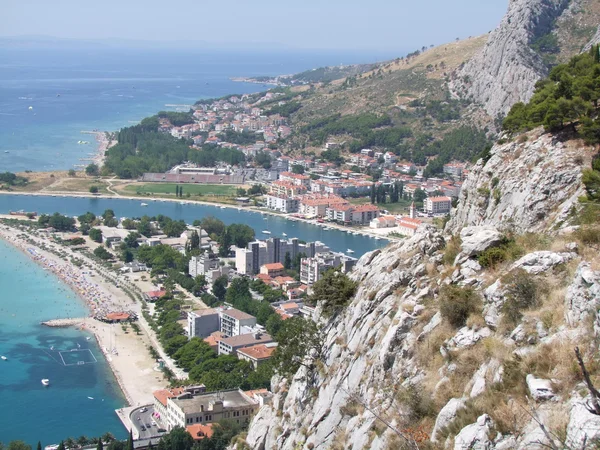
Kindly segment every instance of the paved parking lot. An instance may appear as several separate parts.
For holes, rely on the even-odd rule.
[[[138,434],[138,438],[141,439],[153,437],[160,437],[163,433],[158,433],[158,426],[153,424],[154,421],[152,415],[154,411],[152,405],[147,407],[142,407],[134,409],[130,414],[131,421]],[[147,409],[143,412],[141,411]]]

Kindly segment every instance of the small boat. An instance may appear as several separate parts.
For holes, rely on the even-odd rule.
[[[220,206],[221,209],[226,209],[226,207],[224,206]]]
[[[381,238],[379,237],[375,237],[375,240],[381,240]]]
[[[48,379],[42,379],[41,382],[44,386],[49,386],[50,382],[50,380]]]
[[[267,234],[271,234],[271,232],[267,230],[263,230],[262,233]]]
[[[347,251],[346,252],[351,254],[355,252],[351,249],[347,249]]]
[[[86,337],[86,340],[90,341],[88,340],[92,339],[90,337]]]
[[[91,400],[94,400],[94,398],[89,396],[87,398]]]
[[[142,208],[143,207],[148,206],[148,204],[146,203],[141,203]]]
[[[0,355],[0,359],[5,360],[6,362],[7,358],[7,357],[2,355],[1,357]]]
[[[283,236],[286,237],[287,237],[287,234],[286,233],[282,233]]]
[[[4,153],[9,153],[9,151],[7,150],[5,150]]]
[[[181,200],[180,205],[185,205],[185,203],[186,202],[182,201]]]

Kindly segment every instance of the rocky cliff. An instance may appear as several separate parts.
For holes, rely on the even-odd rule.
[[[552,32],[555,24],[573,0],[510,0],[508,10],[500,25],[491,32],[485,47],[460,70],[454,81],[450,83],[450,89],[457,96],[469,99],[480,105],[493,118],[505,115],[513,104],[520,101],[528,101],[533,94],[535,82],[547,74],[547,67],[540,54],[532,49],[531,44],[535,39]]]
[[[487,160],[483,159],[473,166],[461,190],[458,204],[445,230],[451,234],[458,233],[464,226],[483,225],[494,225],[502,229],[510,229],[520,233],[527,231],[539,231],[567,225],[571,208],[584,192],[581,177],[582,168],[589,165],[593,150],[585,148],[581,141],[567,141],[538,129],[508,142],[501,140],[493,147]]]
[[[275,394],[272,404],[263,406],[252,421],[246,440],[252,449],[418,449],[427,443],[435,448],[520,449],[575,448],[600,436],[600,417],[589,412],[587,392],[578,375],[572,349],[578,344],[588,362],[593,358],[600,322],[596,311],[600,303],[600,274],[596,255],[582,248],[568,237],[535,244],[521,242],[523,256],[491,270],[483,269],[476,257],[501,243],[504,236],[492,227],[468,227],[461,231],[462,244],[446,244],[439,231],[424,225],[413,238],[363,256],[351,276],[361,283],[353,301],[341,315],[328,320],[318,316],[323,332],[324,350],[312,370],[303,366],[290,380],[274,378],[272,389]],[[447,308],[448,292],[469,293],[477,298],[467,320],[461,323],[450,322]],[[530,293],[538,300],[514,318],[509,313],[517,291],[525,286],[536,286]],[[553,250],[536,250],[536,244]]]

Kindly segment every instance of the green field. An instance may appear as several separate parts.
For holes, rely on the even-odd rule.
[[[189,184],[159,183],[148,183],[144,184],[126,185],[122,190],[124,193],[133,194],[169,195],[175,196],[176,185],[183,187],[183,197],[188,193],[192,196],[228,196],[226,197],[236,196],[236,191],[239,186],[229,185],[211,185]]]

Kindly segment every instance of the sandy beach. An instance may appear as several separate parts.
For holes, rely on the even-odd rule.
[[[82,299],[90,309],[92,315],[96,312],[130,310],[141,316],[141,305],[132,301],[128,295],[99,274],[95,263],[79,253],[75,253],[44,238],[30,234],[26,235],[32,242],[23,239],[23,232],[0,224],[0,237],[22,251],[45,269],[53,273]],[[141,331],[138,336],[129,325],[125,332],[121,325],[104,323],[90,317],[79,320],[71,320],[69,325],[75,326],[94,335],[130,406],[148,404],[152,402],[152,392],[165,386],[166,382],[154,359],[150,355],[147,347],[152,341],[145,330],[146,326],[140,326]],[[58,251],[69,253],[83,262],[81,268],[42,248],[52,246]],[[116,354],[111,350],[116,349]]]

